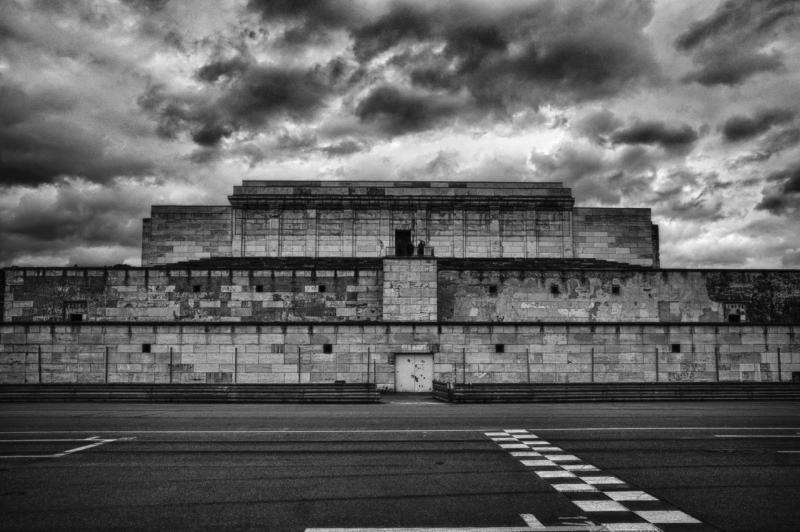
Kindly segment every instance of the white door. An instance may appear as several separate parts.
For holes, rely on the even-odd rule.
[[[433,354],[402,354],[398,353],[395,358],[396,376],[396,392],[428,392],[432,391],[433,372]]]

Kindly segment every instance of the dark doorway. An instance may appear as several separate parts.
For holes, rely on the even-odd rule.
[[[411,230],[395,230],[395,256],[409,256],[413,255],[414,248],[411,239]]]

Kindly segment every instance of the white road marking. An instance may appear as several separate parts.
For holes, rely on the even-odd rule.
[[[714,436],[718,438],[740,438],[744,439],[757,438],[800,438],[800,435],[751,435],[729,434],[715,434]]]
[[[0,431],[0,434],[84,434],[88,433],[109,434],[255,434],[306,434],[325,433],[338,434],[361,433],[465,433],[483,432],[487,434],[496,429],[486,428],[460,429],[316,429],[312,430],[294,429],[255,429],[233,430],[115,430],[90,428],[83,430],[55,430],[41,431],[37,430],[21,431]],[[800,430],[800,427],[570,427],[568,428],[548,428],[530,429],[543,432],[642,431],[684,431],[757,430]],[[0,409],[0,416],[4,413]]]
[[[515,457],[543,457],[540,453],[532,451],[512,451],[510,454]]]
[[[553,446],[554,450],[561,454],[544,454],[545,460],[540,459],[534,460],[520,459],[521,464],[532,469],[533,473],[547,482],[552,488],[566,496],[577,508],[591,516],[593,521],[598,521],[602,531],[627,532],[657,532],[661,530],[656,523],[688,525],[702,524],[699,520],[660,501],[655,497],[641,490],[633,489],[622,479],[602,473],[594,466],[582,463],[578,457],[565,453],[563,449]],[[638,503],[655,503],[655,507],[660,509],[647,510],[646,508],[653,508],[652,504],[639,505]],[[514,433],[514,437],[521,441],[519,437],[520,433]],[[630,506],[646,509],[632,510]]]
[[[588,512],[629,512],[628,508],[615,501],[591,500],[576,500],[572,502],[582,510]]]
[[[92,442],[85,445],[55,453],[48,454],[26,455],[0,455],[0,459],[29,458],[58,458],[112,442],[119,440],[117,439],[101,439],[97,436],[93,436],[81,439],[36,439],[14,440],[0,440],[0,443],[4,442],[25,443],[37,443],[42,442],[46,443],[59,442]],[[122,440],[129,440],[133,438],[122,438]]]
[[[675,510],[659,510],[657,511],[635,511],[636,514],[652,523],[673,524],[697,524],[701,522],[681,511]]]
[[[778,450],[777,453],[790,454],[800,453],[800,450]]]
[[[656,498],[649,494],[639,490],[627,490],[623,491],[604,491],[605,494],[615,501],[656,501]]]

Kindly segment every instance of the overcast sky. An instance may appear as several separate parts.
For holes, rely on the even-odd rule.
[[[152,204],[226,204],[232,186],[246,179],[504,180],[561,181],[572,189],[579,206],[650,207],[661,231],[661,259],[664,267],[800,268],[800,3],[796,0],[736,1],[430,1],[216,0],[194,1],[4,1],[0,2],[0,265],[140,264],[141,221]]]

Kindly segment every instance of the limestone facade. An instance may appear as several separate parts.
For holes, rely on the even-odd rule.
[[[658,234],[647,209],[606,209],[575,207],[569,190],[556,183],[405,183],[351,182],[318,183],[250,181],[236,188],[225,207],[154,207],[143,228],[143,267],[74,268],[7,268],[0,271],[0,382],[164,382],[205,383],[370,381],[387,390],[396,387],[396,356],[412,353],[431,357],[434,379],[450,382],[544,382],[785,381],[800,373],[800,270],[691,270],[658,268]]]

